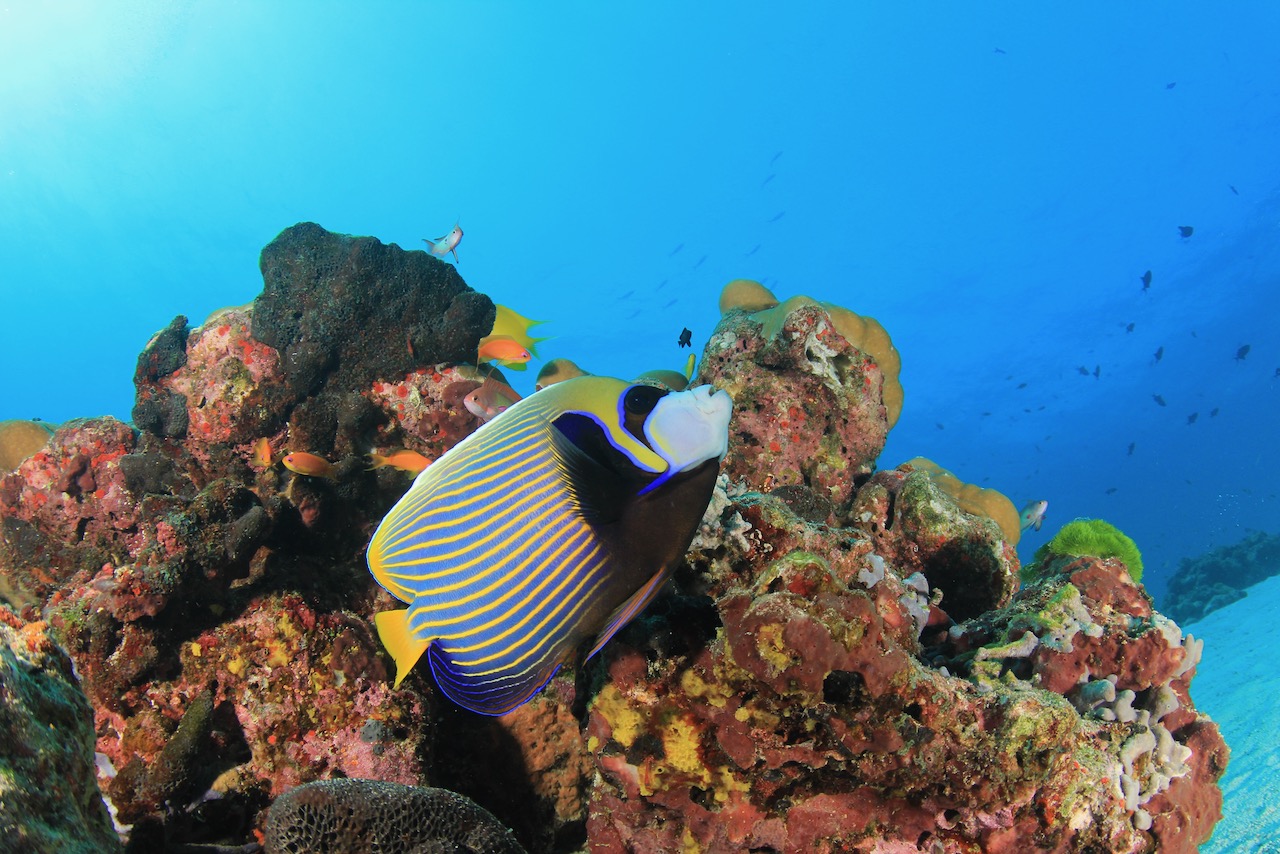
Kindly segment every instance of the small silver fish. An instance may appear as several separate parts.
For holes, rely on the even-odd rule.
[[[447,234],[435,241],[423,238],[423,240],[429,247],[429,254],[439,258],[443,258],[452,252],[457,264],[458,258],[456,248],[463,235],[460,225],[455,224],[454,228]]]

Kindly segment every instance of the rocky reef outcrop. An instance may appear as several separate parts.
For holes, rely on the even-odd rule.
[[[0,622],[0,836],[7,851],[57,851],[72,854],[105,854],[121,849],[97,786],[95,771],[93,713],[77,683],[69,657],[50,638],[45,625],[39,622],[22,625],[9,617]]]
[[[442,260],[303,224],[289,229],[263,251],[264,294],[252,305],[220,311],[195,328],[180,317],[153,338],[139,358],[134,426],[110,419],[69,422],[0,484],[0,608],[23,633],[42,623],[68,653],[91,705],[101,785],[131,851],[183,844],[245,845],[270,836],[268,808],[306,834],[339,813],[347,791],[280,800],[311,781],[348,777],[452,789],[489,810],[528,851],[1192,851],[1217,821],[1226,748],[1214,724],[1194,709],[1191,692],[1199,645],[1159,612],[1118,561],[1048,556],[1020,587],[1017,554],[999,520],[944,486],[932,464],[880,465],[882,445],[902,403],[896,349],[876,322],[803,296],[781,302],[756,284],[738,282],[704,351],[698,378],[735,395],[729,454],[711,506],[686,560],[665,592],[581,671],[563,671],[532,702],[499,719],[453,708],[418,671],[392,691],[389,663],[369,624],[390,602],[368,573],[362,553],[375,525],[413,479],[390,466],[371,469],[366,454],[404,447],[434,460],[480,425],[462,402],[481,382],[470,362],[494,310]],[[389,785],[351,795],[372,824],[414,813],[413,796]],[[323,456],[330,465],[307,476],[279,465],[285,453]]]
[[[1198,621],[1211,612],[1244,598],[1249,587],[1280,573],[1280,536],[1254,531],[1237,543],[1215,549],[1203,554],[1183,560],[1169,582],[1167,593],[1162,601],[1166,612],[1178,622],[1187,623]]]

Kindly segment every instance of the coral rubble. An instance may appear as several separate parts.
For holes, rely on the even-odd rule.
[[[146,345],[137,363],[134,426],[108,418],[70,422],[0,482],[0,597],[11,645],[38,631],[46,671],[70,682],[70,664],[36,625],[67,650],[91,705],[100,784],[133,851],[185,844],[243,845],[262,837],[271,850],[291,851],[357,813],[369,828],[429,829],[445,797],[451,816],[473,815],[454,791],[487,808],[530,851],[1192,851],[1218,818],[1226,745],[1190,697],[1200,644],[1159,613],[1120,560],[1046,555],[1021,587],[1006,498],[951,483],[933,463],[876,469],[901,399],[897,352],[878,323],[806,297],[781,302],[753,281],[728,287],[696,381],[727,389],[736,400],[728,453],[711,507],[670,587],[581,671],[566,667],[533,701],[504,718],[479,718],[448,705],[425,674],[414,673],[395,691],[369,619],[390,602],[366,570],[363,551],[376,524],[413,478],[366,455],[403,447],[433,461],[481,424],[463,403],[483,377],[468,365],[495,309],[437,258],[299,224],[263,250],[264,293],[253,305],[221,310],[195,328],[179,317]],[[67,803],[101,826],[92,783],[69,772]],[[280,457],[304,451],[333,463],[315,477],[282,468]],[[396,835],[393,851],[459,844]],[[474,850],[517,850],[505,829]],[[0,795],[0,824],[13,815]],[[422,785],[453,790],[424,797]]]

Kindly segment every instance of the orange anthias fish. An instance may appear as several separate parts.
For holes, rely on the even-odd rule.
[[[468,411],[483,421],[487,422],[521,399],[520,395],[508,385],[488,376],[480,386],[465,397],[463,402]]]
[[[479,343],[478,354],[478,361],[482,363],[492,361],[514,370],[524,370],[527,362],[532,358],[531,353],[521,344],[510,336],[496,335],[492,335],[482,338]]]
[[[333,463],[317,455],[305,452],[294,452],[284,456],[281,461],[286,468],[295,473],[306,476],[333,478],[335,474]]]
[[[429,246],[429,254],[439,258],[443,258],[452,252],[457,264],[458,258],[456,248],[463,235],[460,225],[455,224],[454,228],[447,234],[435,241],[423,238],[424,242]]]
[[[531,320],[522,316],[508,307],[501,305],[495,305],[496,313],[494,323],[490,333],[491,336],[507,336],[518,342],[536,356],[536,343],[547,340],[547,337],[537,338],[530,337],[528,332],[531,327],[546,322],[539,320]]]
[[[251,462],[255,465],[264,469],[269,468],[274,464],[275,460],[267,437],[261,437],[254,444],[251,458]]]
[[[386,466],[416,474],[427,468],[432,461],[420,453],[407,449],[401,449],[384,455],[373,452],[368,455],[371,464],[367,470],[374,470]]]

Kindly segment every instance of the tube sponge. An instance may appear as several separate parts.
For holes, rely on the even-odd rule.
[[[1034,558],[1038,564],[1051,554],[1077,556],[1092,556],[1102,558],[1115,558],[1124,563],[1133,582],[1141,582],[1143,565],[1140,552],[1135,542],[1114,526],[1102,520],[1079,518],[1063,526],[1053,539],[1038,550]]]

